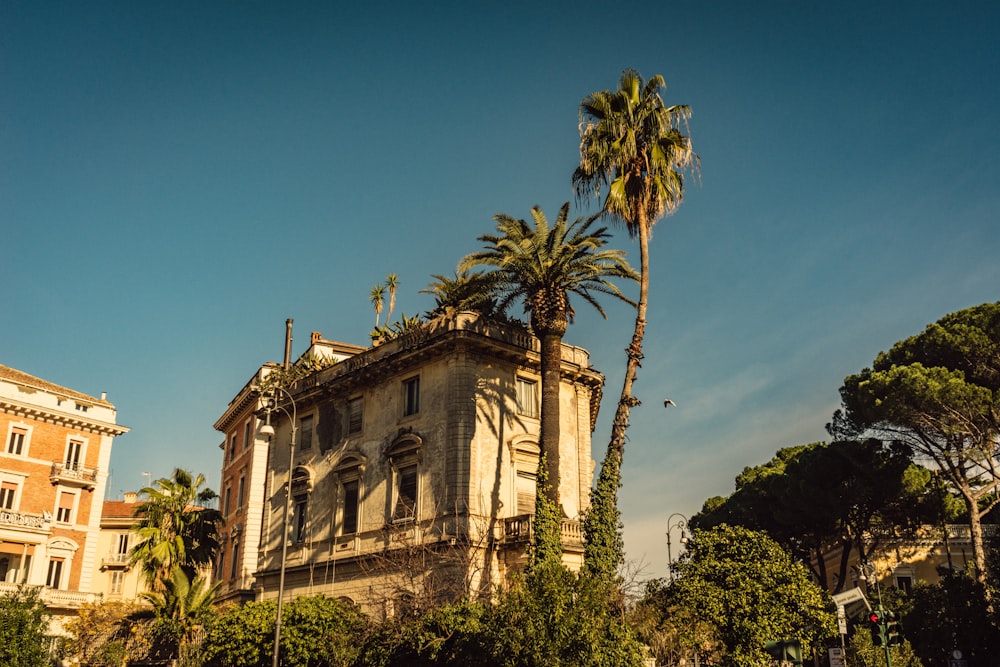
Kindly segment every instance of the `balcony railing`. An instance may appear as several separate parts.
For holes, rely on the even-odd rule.
[[[510,544],[532,541],[534,532],[534,515],[526,514],[504,519],[502,542]],[[567,519],[561,519],[561,544],[569,546],[577,546],[582,545],[582,529],[579,521]]]
[[[79,466],[74,466],[59,462],[54,462],[50,472],[50,480],[53,484],[60,483],[79,486],[89,489],[93,489],[96,485],[97,478],[97,474],[96,470]]]
[[[0,512],[0,525],[13,526],[19,528],[26,528],[40,530],[44,530],[50,522],[51,518],[41,514],[22,513],[12,510],[2,509]]]
[[[49,608],[77,608],[87,603],[99,602],[103,596],[99,594],[76,591],[56,589],[40,586],[25,586],[29,588],[33,588],[39,591],[41,601]],[[20,585],[14,583],[0,582],[0,596],[16,592]]]
[[[127,553],[110,553],[102,557],[101,564],[102,569],[117,568],[123,568],[129,566],[130,560]]]

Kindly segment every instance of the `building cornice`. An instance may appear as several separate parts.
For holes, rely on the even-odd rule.
[[[119,436],[131,430],[127,427],[104,421],[87,418],[77,414],[72,414],[15,401],[5,398],[0,398],[0,408],[3,412],[23,418],[30,418],[35,420],[108,436]]]

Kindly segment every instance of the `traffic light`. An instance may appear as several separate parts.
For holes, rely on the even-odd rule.
[[[877,610],[872,610],[869,615],[869,624],[873,645],[878,646],[887,645],[886,627],[884,621],[881,609]]]
[[[789,639],[767,642],[765,646],[765,651],[772,657],[783,662],[790,662],[795,665],[802,666],[802,655],[801,642],[797,639]]]
[[[899,645],[903,643],[902,628],[897,616],[892,610],[885,613],[885,633],[887,645]]]

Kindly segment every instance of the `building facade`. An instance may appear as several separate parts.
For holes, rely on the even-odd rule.
[[[94,577],[93,591],[107,601],[132,601],[137,599],[140,593],[148,590],[140,568],[130,564],[129,551],[140,539],[135,531],[139,519],[134,513],[137,502],[137,492],[125,492],[123,500],[104,500],[98,537],[98,571]]]
[[[432,321],[391,341],[369,348],[352,348],[325,341],[315,333],[307,355],[318,356],[323,346],[343,346],[333,364],[292,384],[266,417],[275,432],[268,445],[259,435],[249,450],[266,461],[259,494],[247,502],[246,526],[260,498],[260,531],[252,536],[241,530],[244,548],[257,546],[254,585],[257,598],[275,598],[284,557],[286,596],[323,594],[348,599],[374,612],[397,613],[403,608],[461,595],[486,596],[524,565],[531,532],[539,451],[540,383],[538,341],[519,325],[489,321],[469,312]],[[590,443],[604,380],[584,350],[564,344],[562,357],[560,470],[559,491],[565,517],[563,524],[564,560],[573,568],[583,563],[579,516],[587,506],[594,467]],[[230,436],[250,413],[265,416],[251,380],[216,425]]]
[[[0,434],[4,438],[0,456],[0,593],[22,584],[42,587],[42,599],[56,617],[94,599],[94,577],[100,566],[98,536],[113,439],[129,430],[116,424],[116,408],[102,395],[100,399],[52,383],[5,366],[0,366]]]

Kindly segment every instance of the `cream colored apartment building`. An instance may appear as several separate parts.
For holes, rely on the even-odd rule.
[[[129,430],[116,423],[116,409],[103,395],[98,399],[0,364],[0,435],[4,438],[0,454],[0,594],[23,584],[40,587],[47,607],[57,617],[95,599],[94,586],[101,559],[98,536],[113,439]]]

